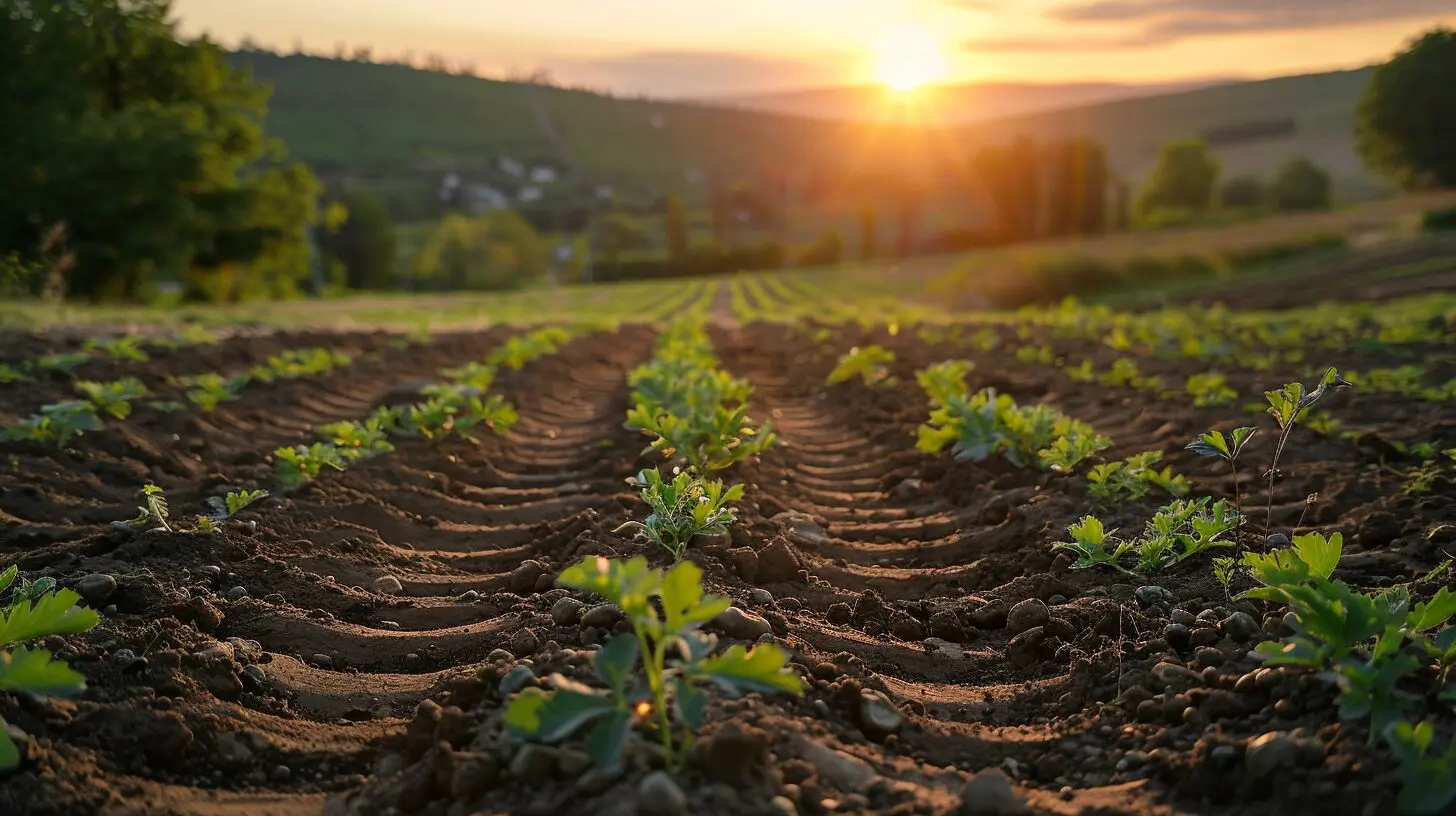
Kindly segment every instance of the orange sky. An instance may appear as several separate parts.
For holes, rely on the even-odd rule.
[[[1456,24],[1449,0],[733,0],[407,0],[175,0],[174,7],[186,33],[207,32],[231,45],[244,35],[285,50],[297,42],[313,52],[332,52],[337,43],[372,46],[377,53],[438,52],[450,60],[471,62],[486,76],[546,68],[558,81],[668,96],[707,95],[873,82],[878,78],[876,51],[887,30],[911,28],[931,35],[944,53],[947,80],[1088,81],[1156,82],[1213,77],[1278,75],[1361,65],[1384,57],[1412,36],[1437,23]]]

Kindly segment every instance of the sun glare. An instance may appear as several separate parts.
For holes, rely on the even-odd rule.
[[[922,27],[908,26],[895,29],[887,33],[879,43],[877,73],[879,81],[892,90],[899,92],[911,91],[944,78],[948,69],[946,57],[941,44],[932,33]]]

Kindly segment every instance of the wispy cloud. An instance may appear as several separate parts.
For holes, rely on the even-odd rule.
[[[832,61],[821,58],[790,59],[731,53],[706,53],[683,51],[653,51],[596,59],[557,59],[548,61],[549,66],[562,76],[598,87],[611,87],[630,92],[646,89],[663,96],[713,96],[797,88],[838,82],[844,73]]]
[[[1449,15],[1452,10],[1451,0],[1096,0],[1051,8],[1046,16],[1064,26],[1065,33],[1057,36],[1001,37],[978,38],[963,43],[966,49],[1003,52],[1061,50],[1098,51],[1158,46],[1189,39],[1238,34],[1290,32]],[[1091,25],[1124,30],[1088,36],[1084,27]]]

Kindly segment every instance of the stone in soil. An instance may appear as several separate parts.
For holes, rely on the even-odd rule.
[[[582,615],[581,620],[582,625],[606,629],[612,628],[623,615],[620,609],[611,604],[600,604],[590,608]]]
[[[118,586],[117,580],[114,576],[106,574],[91,574],[80,579],[76,586],[76,592],[93,607],[99,607],[114,594]]]
[[[999,769],[991,768],[978,773],[961,789],[961,803],[956,813],[960,816],[1016,816],[1027,812],[1027,806],[1021,796],[1016,793],[1005,773]]]
[[[684,816],[687,812],[687,797],[681,788],[665,771],[654,771],[643,778],[638,786],[637,793],[641,812],[655,816]]]
[[[1044,602],[1034,598],[1024,600],[1011,607],[1006,619],[1006,627],[1010,634],[1015,636],[1035,627],[1045,626],[1050,619],[1050,611]]]
[[[1251,777],[1256,780],[1263,779],[1279,771],[1318,764],[1325,758],[1324,746],[1316,740],[1290,732],[1269,732],[1249,740],[1245,748],[1245,766]]]
[[[757,579],[768,583],[791,582],[799,581],[799,574],[803,567],[799,555],[788,541],[782,538],[775,538],[757,552]]]
[[[396,595],[403,592],[403,588],[400,581],[397,577],[390,575],[386,575],[378,578],[372,583],[375,590],[383,594]]]
[[[763,635],[772,633],[772,628],[768,621],[759,615],[744,610],[735,606],[730,606],[712,620],[713,624],[718,626],[730,637],[737,639],[754,641]]]
[[[896,733],[904,726],[905,718],[898,708],[889,699],[879,692],[867,689],[861,692],[857,707],[857,718],[862,731],[871,739],[879,740]]]
[[[567,597],[562,597],[553,604],[550,614],[554,623],[560,626],[567,626],[577,623],[585,608],[585,604],[575,598]]]

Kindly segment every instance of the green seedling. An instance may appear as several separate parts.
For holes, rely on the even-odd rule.
[[[892,380],[888,366],[896,361],[894,353],[878,345],[872,345],[864,347],[854,347],[840,357],[835,367],[826,377],[826,385],[841,383],[858,376],[867,387],[883,383],[890,384]]]
[[[36,367],[41,370],[48,371],[57,371],[68,372],[78,367],[91,359],[87,353],[71,352],[73,353],[60,353],[43,356],[36,360]]]
[[[478,394],[483,394],[489,391],[496,378],[498,369],[494,366],[471,362],[459,367],[442,369],[440,373],[454,384],[472,389]],[[427,389],[426,395],[430,395]]]
[[[52,443],[59,447],[64,447],[72,439],[85,432],[98,430],[102,427],[94,405],[84,400],[73,400],[42,406],[39,412],[13,427],[5,429],[4,438],[15,440],[25,440]]]
[[[172,528],[169,522],[169,509],[163,489],[154,484],[147,484],[142,488],[143,504],[138,509],[139,515],[126,523],[139,528],[154,524],[156,529],[160,529],[171,532]]]
[[[478,427],[487,427],[502,435],[518,420],[518,412],[500,395],[492,395],[483,398],[456,393],[436,396],[424,402],[406,407],[393,425],[394,432],[409,436],[419,436],[433,440],[440,439],[452,434],[471,441],[475,441],[470,431]]]
[[[1072,540],[1067,542],[1059,542],[1053,545],[1054,551],[1066,551],[1077,557],[1070,568],[1085,569],[1098,566],[1110,566],[1121,570],[1120,562],[1124,555],[1132,549],[1132,543],[1118,541],[1114,536],[1116,529],[1107,530],[1100,519],[1089,515],[1067,528]]]
[[[531,332],[525,335],[511,337],[488,356],[486,362],[492,366],[504,366],[518,372],[527,364],[541,357],[556,353],[571,337],[571,332],[557,327],[549,327]]]
[[[378,420],[371,418],[361,423],[348,421],[333,423],[321,426],[317,430],[321,439],[335,446],[343,457],[351,462],[370,459],[391,452],[396,448],[387,439],[387,432]]]
[[[1019,362],[1027,364],[1050,366],[1055,363],[1056,356],[1054,350],[1049,346],[1043,345],[1039,346],[1024,346],[1018,347],[1015,353],[1015,359]]]
[[[56,589],[53,581],[43,579],[32,584],[23,580],[0,608],[0,692],[44,696],[71,696],[85,689],[85,679],[62,661],[55,660],[48,650],[27,647],[20,644],[54,635],[70,635],[90,630],[100,622],[96,611],[77,605],[81,597],[71,589]],[[18,769],[21,759],[20,749],[11,736],[11,727],[0,717],[0,774]],[[0,598],[4,596],[17,579],[18,569],[13,565],[0,574]]]
[[[802,694],[802,681],[786,667],[787,655],[771,643],[750,649],[736,644],[718,653],[716,640],[698,629],[728,608],[730,599],[703,594],[700,568],[688,561],[680,561],[667,572],[651,569],[641,555],[626,561],[590,557],[561,573],[558,585],[599,595],[620,608],[634,631],[610,639],[592,658],[598,679],[605,688],[596,688],[553,674],[549,679],[550,691],[529,687],[512,700],[504,716],[508,729],[520,736],[552,744],[588,727],[586,750],[596,766],[612,772],[620,767],[623,749],[635,727],[655,731],[670,770],[680,770],[690,738],[701,724],[708,700],[701,687],[709,683],[733,695],[750,692]]]
[[[936,376],[930,383],[938,390],[928,422],[918,429],[917,448],[925,453],[935,453],[950,447],[957,460],[983,461],[998,452],[1016,467],[1037,467],[1062,471],[1071,469],[1083,459],[1112,445],[1110,440],[1096,433],[1094,429],[1043,404],[1021,408],[1007,395],[999,395],[990,387],[970,396],[944,393],[946,381]]]
[[[149,356],[140,346],[140,338],[132,336],[124,336],[119,338],[99,339],[87,341],[83,346],[87,351],[98,352],[114,361],[121,362],[145,362],[149,360]]]
[[[1175,497],[1185,496],[1191,490],[1183,475],[1174,475],[1168,466],[1159,471],[1156,467],[1162,456],[1160,451],[1148,451],[1130,456],[1123,460],[1096,465],[1088,473],[1088,493],[1100,502],[1107,504],[1139,500],[1147,496],[1154,488],[1158,488]]]
[[[949,360],[932,365],[916,373],[917,382],[929,397],[932,405],[945,405],[952,399],[965,394],[968,389],[966,379],[975,366],[972,362],[964,360]]]
[[[335,368],[348,365],[351,361],[348,356],[322,348],[286,350],[277,355],[271,357],[262,365],[256,366],[248,372],[252,378],[267,382],[272,382],[278,379],[290,379],[324,373]]]
[[[325,467],[341,471],[347,467],[348,461],[338,448],[330,443],[317,442],[307,446],[281,447],[274,451],[275,463],[275,476],[283,487],[290,488],[309,482],[318,477]]]
[[[74,384],[78,394],[95,406],[97,410],[108,414],[118,419],[124,419],[130,415],[132,409],[131,402],[148,394],[147,388],[136,378],[129,377],[121,380],[105,383],[86,381],[79,381]]]
[[[210,518],[217,523],[232,518],[249,506],[270,495],[267,490],[256,489],[254,490],[230,491],[222,497],[212,496],[207,498],[207,504],[214,510]]]
[[[0,362],[0,384],[10,384],[18,382],[28,382],[33,379],[21,368]]]
[[[671,481],[665,481],[656,468],[640,472],[632,484],[641,488],[641,496],[652,512],[644,521],[628,521],[613,531],[634,530],[637,537],[650,541],[671,553],[675,562],[679,558],[696,535],[722,535],[735,518],[735,513],[727,504],[743,499],[744,485],[738,484],[725,489],[721,480],[705,480],[688,471],[677,471]]]
[[[1229,434],[1219,431],[1211,430],[1204,433],[1187,445],[1185,448],[1201,456],[1220,458],[1229,463],[1234,487],[1235,506],[1240,512],[1240,522],[1237,538],[1242,541],[1242,503],[1240,486],[1237,473],[1237,460],[1243,449],[1257,432],[1256,427],[1237,427]]]
[[[1456,739],[1452,740],[1445,752],[1437,754],[1431,752],[1435,729],[1429,721],[1416,724],[1397,722],[1390,725],[1382,734],[1399,764],[1400,791],[1397,801],[1398,811],[1405,816],[1436,816],[1449,813],[1451,807],[1456,801]]]
[[[1217,373],[1198,373],[1188,377],[1185,387],[1187,393],[1194,398],[1194,407],[1211,407],[1229,404],[1238,399],[1238,394],[1228,383],[1227,376]]]
[[[1269,484],[1268,505],[1266,511],[1266,527],[1272,528],[1273,487],[1278,470],[1278,463],[1291,432],[1302,413],[1320,399],[1331,388],[1349,387],[1351,383],[1344,379],[1334,367],[1329,367],[1316,388],[1307,392],[1304,386],[1298,382],[1287,384],[1278,390],[1265,392],[1265,397],[1269,404],[1268,412],[1276,419],[1280,432],[1268,474]]]
[[[216,372],[177,378],[176,382],[185,388],[184,397],[202,411],[209,414],[221,403],[235,400],[240,391],[250,382],[249,377],[243,375],[226,378]]]

